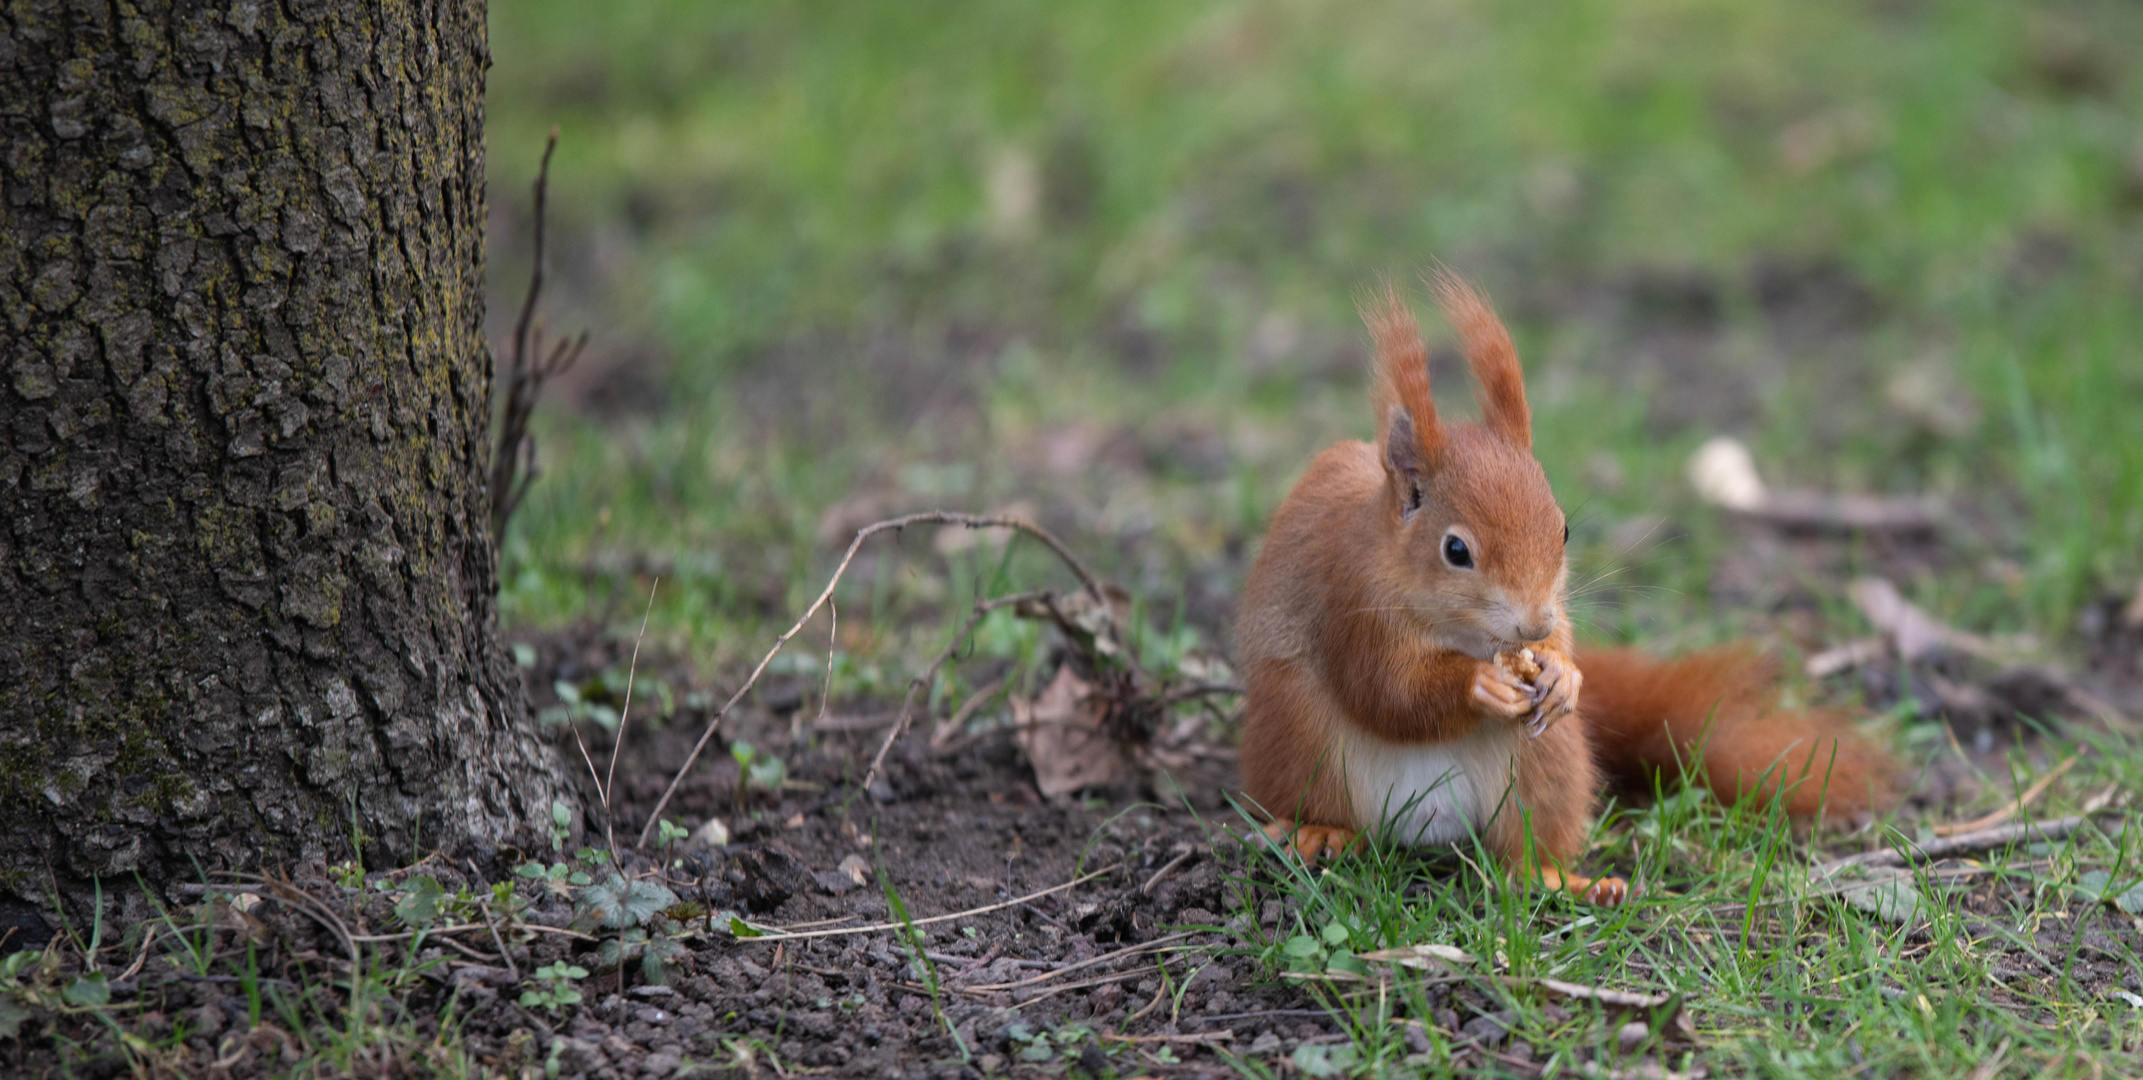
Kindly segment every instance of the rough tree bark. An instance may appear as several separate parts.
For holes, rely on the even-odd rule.
[[[102,877],[107,897],[218,865],[286,866],[349,854],[355,832],[372,864],[427,849],[515,837],[563,794],[554,756],[535,734],[496,629],[496,575],[484,491],[491,363],[484,337],[482,85],[488,61],[482,0],[246,0],[201,4],[140,0],[18,0],[0,9],[0,365],[0,498],[0,914],[19,920]]]

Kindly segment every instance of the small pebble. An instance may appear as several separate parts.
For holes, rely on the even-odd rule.
[[[1481,1015],[1465,1022],[1460,1029],[1462,1035],[1475,1039],[1486,1045],[1493,1046],[1501,1044],[1509,1035],[1511,1021],[1515,1018],[1515,1013],[1505,1011]]]

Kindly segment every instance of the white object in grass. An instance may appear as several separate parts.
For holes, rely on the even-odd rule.
[[[1704,443],[1690,459],[1687,469],[1689,480],[1702,498],[1711,503],[1738,511],[1754,511],[1764,504],[1767,494],[1765,486],[1757,472],[1752,454],[1744,444],[1728,436],[1717,436]]]

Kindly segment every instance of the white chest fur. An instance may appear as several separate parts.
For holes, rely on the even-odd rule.
[[[1358,825],[1406,844],[1447,844],[1465,840],[1495,814],[1510,790],[1521,727],[1484,722],[1463,739],[1427,744],[1391,743],[1352,729],[1342,734],[1340,761]]]

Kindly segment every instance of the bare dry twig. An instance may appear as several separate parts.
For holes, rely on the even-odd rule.
[[[1015,515],[978,515],[941,511],[927,511],[876,522],[859,530],[822,591],[800,616],[776,641],[736,692],[717,710],[650,814],[636,845],[644,848],[654,824],[717,731],[722,720],[755,685],[775,656],[831,600],[832,594],[865,540],[881,532],[898,531],[917,524],[952,524],[971,528],[1011,528],[1037,538],[1062,560],[1098,604],[1107,602],[1098,580],[1059,539],[1036,523]]]
[[[1043,974],[1012,982],[961,987],[955,988],[968,992],[1006,991],[1034,986],[1053,981],[1071,972],[1159,950],[1168,945],[1192,936],[1195,931],[1185,931],[1122,948],[1052,970]]]
[[[1198,850],[1195,846],[1186,843],[1177,845],[1177,854],[1147,879],[1140,889],[1141,894],[1150,895],[1156,885],[1177,868],[1195,855]]]
[[[1997,810],[1972,821],[1933,826],[1932,832],[1935,836],[1944,838],[1977,832],[2000,825],[2036,800],[2057,779],[2080,760],[2080,756],[2072,754],[2042,776],[2025,791]]]
[[[1892,867],[1997,849],[2021,842],[2062,839],[2081,828],[2110,800],[2110,791],[2105,799],[2093,799],[2082,814],[2044,822],[2028,821],[1939,839],[1904,850],[1888,848],[1848,856],[1821,864],[1812,874],[1819,881],[1851,866]]]
[[[490,481],[492,535],[494,544],[502,544],[506,525],[537,475],[534,440],[528,434],[529,419],[546,383],[572,366],[579,358],[589,339],[586,330],[572,338],[559,340],[545,353],[542,331],[536,324],[535,314],[547,275],[546,252],[548,171],[560,132],[555,125],[550,131],[534,185],[533,262],[529,285],[516,322],[508,370],[506,399],[499,418],[499,434],[494,453]]]
[[[972,692],[947,720],[941,722],[933,734],[930,742],[933,750],[941,751],[947,747],[968,721],[984,704],[1006,689],[1008,681],[1007,677],[998,677]]]
[[[615,855],[614,815],[612,811],[611,798],[614,788],[615,767],[627,730],[637,668],[637,659],[652,611],[652,606],[660,580],[659,576],[651,583],[650,596],[639,633],[635,640],[632,656],[629,666],[625,697],[619,717],[605,779],[598,788],[605,814],[605,836],[608,847]]]
[[[1011,907],[1024,905],[1036,899],[1064,891],[1090,880],[1112,873],[1124,864],[1120,862],[1074,878],[1064,883],[1014,899],[949,914],[917,919],[902,923],[884,923],[801,932],[764,933],[751,937],[738,937],[738,942],[775,942],[810,938],[902,930],[907,927],[928,925],[986,914]]]
[[[862,781],[861,788],[867,791],[876,778],[892,745],[910,727],[916,702],[922,691],[927,688],[941,667],[956,655],[991,611],[1032,601],[1047,595],[1043,590],[1022,593],[977,601],[967,621],[942,652],[912,679],[900,712],[893,726],[887,733]]]

